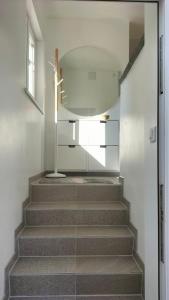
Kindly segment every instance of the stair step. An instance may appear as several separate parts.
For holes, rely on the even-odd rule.
[[[128,222],[128,209],[123,203],[119,201],[115,202],[115,201],[108,202],[104,201],[100,202],[96,201],[67,201],[63,201],[51,202],[33,202],[25,208],[26,222],[27,225],[37,226],[40,225],[126,225]]]
[[[69,255],[131,255],[132,253],[134,238],[133,234],[130,231],[126,226],[102,226],[104,227],[96,226],[61,226],[56,227],[25,227],[24,229],[18,238],[19,246],[19,256],[46,256]]]
[[[120,183],[108,184],[101,183],[97,184],[75,184],[77,183],[71,184],[46,184],[34,183],[31,187],[31,197],[32,201],[49,202],[53,201],[72,200],[85,201],[86,199],[89,200],[93,201],[94,200],[101,201],[104,199],[118,201],[116,200],[121,200],[122,194],[122,186]],[[50,182],[52,182],[51,179]]]
[[[105,296],[107,295],[93,295],[95,296],[90,295],[88,296],[58,296],[40,297],[10,297],[10,300],[143,300],[142,296],[140,295],[131,295],[127,296],[123,295],[114,295],[116,296],[111,295]]]
[[[132,256],[93,256],[81,257],[77,256],[73,257],[27,258],[20,258],[14,267],[11,272],[10,279],[11,296],[31,296],[70,295],[94,295],[127,294],[141,294],[142,276],[142,272],[136,264]]]

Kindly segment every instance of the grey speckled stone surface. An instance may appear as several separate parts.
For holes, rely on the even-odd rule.
[[[28,296],[30,297],[10,297],[9,300],[76,300],[76,296],[51,296],[47,297],[49,296],[44,297],[42,296],[34,297]],[[134,300],[141,300],[139,299],[131,299]],[[129,299],[123,299],[126,300],[131,300]],[[82,300],[81,298],[80,300]],[[95,300],[94,298],[93,300]],[[107,300],[109,300],[108,298]]]
[[[128,209],[124,204],[120,202],[104,203],[86,202],[76,202],[64,201],[63,203],[59,202],[47,204],[48,203],[32,203],[25,209],[26,219],[26,224],[34,226],[45,225],[124,225],[128,224]]]
[[[10,275],[10,288],[11,296],[10,300],[141,300],[140,295],[142,291],[143,275],[132,256],[134,237],[127,226],[129,220],[128,207],[121,202],[122,194],[122,186],[117,179],[107,178],[79,178],[68,178],[55,182],[44,179],[40,182],[32,183],[32,202],[24,208],[25,218],[25,228],[17,237],[20,256]]]
[[[20,238],[48,238],[63,237],[67,238],[74,237],[72,238],[79,237],[77,238],[87,237],[85,238],[92,237],[100,237],[107,238],[105,237],[114,238],[122,238],[133,237],[132,233],[131,232],[128,228],[127,226],[64,226],[46,227],[43,226],[39,227],[25,227],[20,236]]]
[[[94,296],[96,295],[92,296],[91,295],[89,296],[77,296],[76,300],[143,300],[143,298],[139,295],[132,295],[128,296],[122,295],[113,295],[115,296],[107,295],[109,296],[104,295],[98,296],[100,295]]]
[[[114,200],[116,201],[121,199],[122,195],[122,186],[117,180],[108,178],[103,180],[98,179],[93,178],[92,180],[96,182],[94,183],[84,182],[85,178],[77,179],[75,183],[72,183],[70,177],[65,179],[52,180],[46,179],[42,179],[41,182],[43,181],[43,184],[39,184],[39,182],[32,184],[32,201],[40,201],[40,202],[44,201],[46,202],[62,200],[79,200],[77,201],[84,200],[95,200],[100,201],[106,200]],[[96,183],[99,180],[101,182]],[[113,181],[114,183],[110,182]]]
[[[34,275],[38,275],[66,274],[100,274],[100,273],[105,274],[141,274],[140,270],[137,266],[132,256],[89,256],[81,257],[77,256],[75,257],[71,257],[65,256],[67,257],[52,257],[34,258],[30,257],[24,258],[20,258],[12,270],[11,276]]]
[[[102,294],[100,295],[109,294],[137,294],[141,293],[141,278],[139,274],[134,274],[108,275],[101,275],[94,274],[96,275],[81,275],[77,277],[76,282],[76,293],[80,295],[89,295]]]
[[[119,185],[119,179],[118,177],[94,176],[68,176],[64,178],[42,178],[39,180],[38,181],[39,184],[106,184]]]
[[[104,295],[98,296],[100,295],[95,296],[97,295],[91,296],[92,295],[86,296],[82,295],[84,296],[60,296],[42,297],[11,297],[10,300],[143,300],[143,298],[141,296],[133,295],[128,296],[122,295],[117,296],[119,295],[114,296],[108,295],[109,296]]]
[[[27,206],[26,210],[47,210],[45,209],[52,210],[56,209],[61,210],[123,210],[127,210],[127,207],[121,202],[117,201],[100,201],[98,202],[94,200],[92,201],[79,201],[81,202],[74,200],[75,201],[70,201],[62,200],[64,201],[48,202],[33,202]]]
[[[69,255],[131,255],[134,241],[133,236],[129,230],[124,226],[114,226],[96,227],[86,226],[88,227],[80,226],[74,226],[70,227],[64,226],[66,227],[26,227],[21,234],[19,238],[19,252],[20,256],[46,256]]]
[[[70,274],[68,275],[59,275],[61,274],[55,275],[51,275],[47,274],[45,275],[32,275],[12,276],[10,279],[10,283],[11,295],[16,296],[29,296],[62,295],[75,295],[76,283],[76,277]]]

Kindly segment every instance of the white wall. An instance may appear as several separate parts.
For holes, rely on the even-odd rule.
[[[60,53],[60,58],[64,56],[68,52],[73,49],[84,46],[92,46],[101,48],[106,50],[115,57],[119,66],[119,70],[123,71],[128,62],[129,56],[129,22],[122,20],[96,21],[80,19],[60,19],[50,18],[47,22],[45,37],[47,47],[46,52],[46,61],[54,61],[54,52],[55,48],[58,48]],[[54,166],[54,99],[52,91],[53,91],[53,76],[52,71],[49,66],[46,66],[47,74],[46,108],[46,140],[45,147],[46,145],[45,169],[52,170]]]
[[[149,4],[145,4],[145,45],[127,77],[122,84],[121,89],[121,114],[120,118],[121,126],[120,146],[121,166],[121,175],[125,177],[124,190],[124,196],[131,204],[131,221],[138,230],[138,253],[145,264],[145,290],[146,300],[158,300],[158,222],[157,191],[157,143],[151,144],[149,140],[149,132],[150,128],[157,125],[157,14],[156,5]]]
[[[44,117],[37,109],[26,95],[24,91],[26,79],[26,35],[27,31],[26,16],[26,5],[25,1],[17,0],[0,0],[0,94],[0,171],[0,189],[1,193],[0,198],[0,250],[0,300],[4,294],[4,271],[5,267],[14,253],[14,231],[20,223],[22,219],[22,203],[28,196],[28,178],[42,171],[43,169],[43,137]]]

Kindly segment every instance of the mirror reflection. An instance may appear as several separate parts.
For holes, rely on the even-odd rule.
[[[62,86],[61,102],[64,107],[73,113],[83,116],[92,116],[104,113],[108,110],[115,104],[118,99],[119,95],[119,69],[118,64],[115,58],[110,54],[106,50],[94,47],[90,47],[89,46],[75,49],[67,53],[61,60],[60,65],[62,72],[64,80]]]

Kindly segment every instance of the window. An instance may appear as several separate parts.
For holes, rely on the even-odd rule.
[[[36,54],[36,40],[32,29],[29,23],[28,25],[28,35],[27,52],[27,90],[30,95],[34,98],[35,98],[35,92],[36,68],[36,58],[35,60]]]

